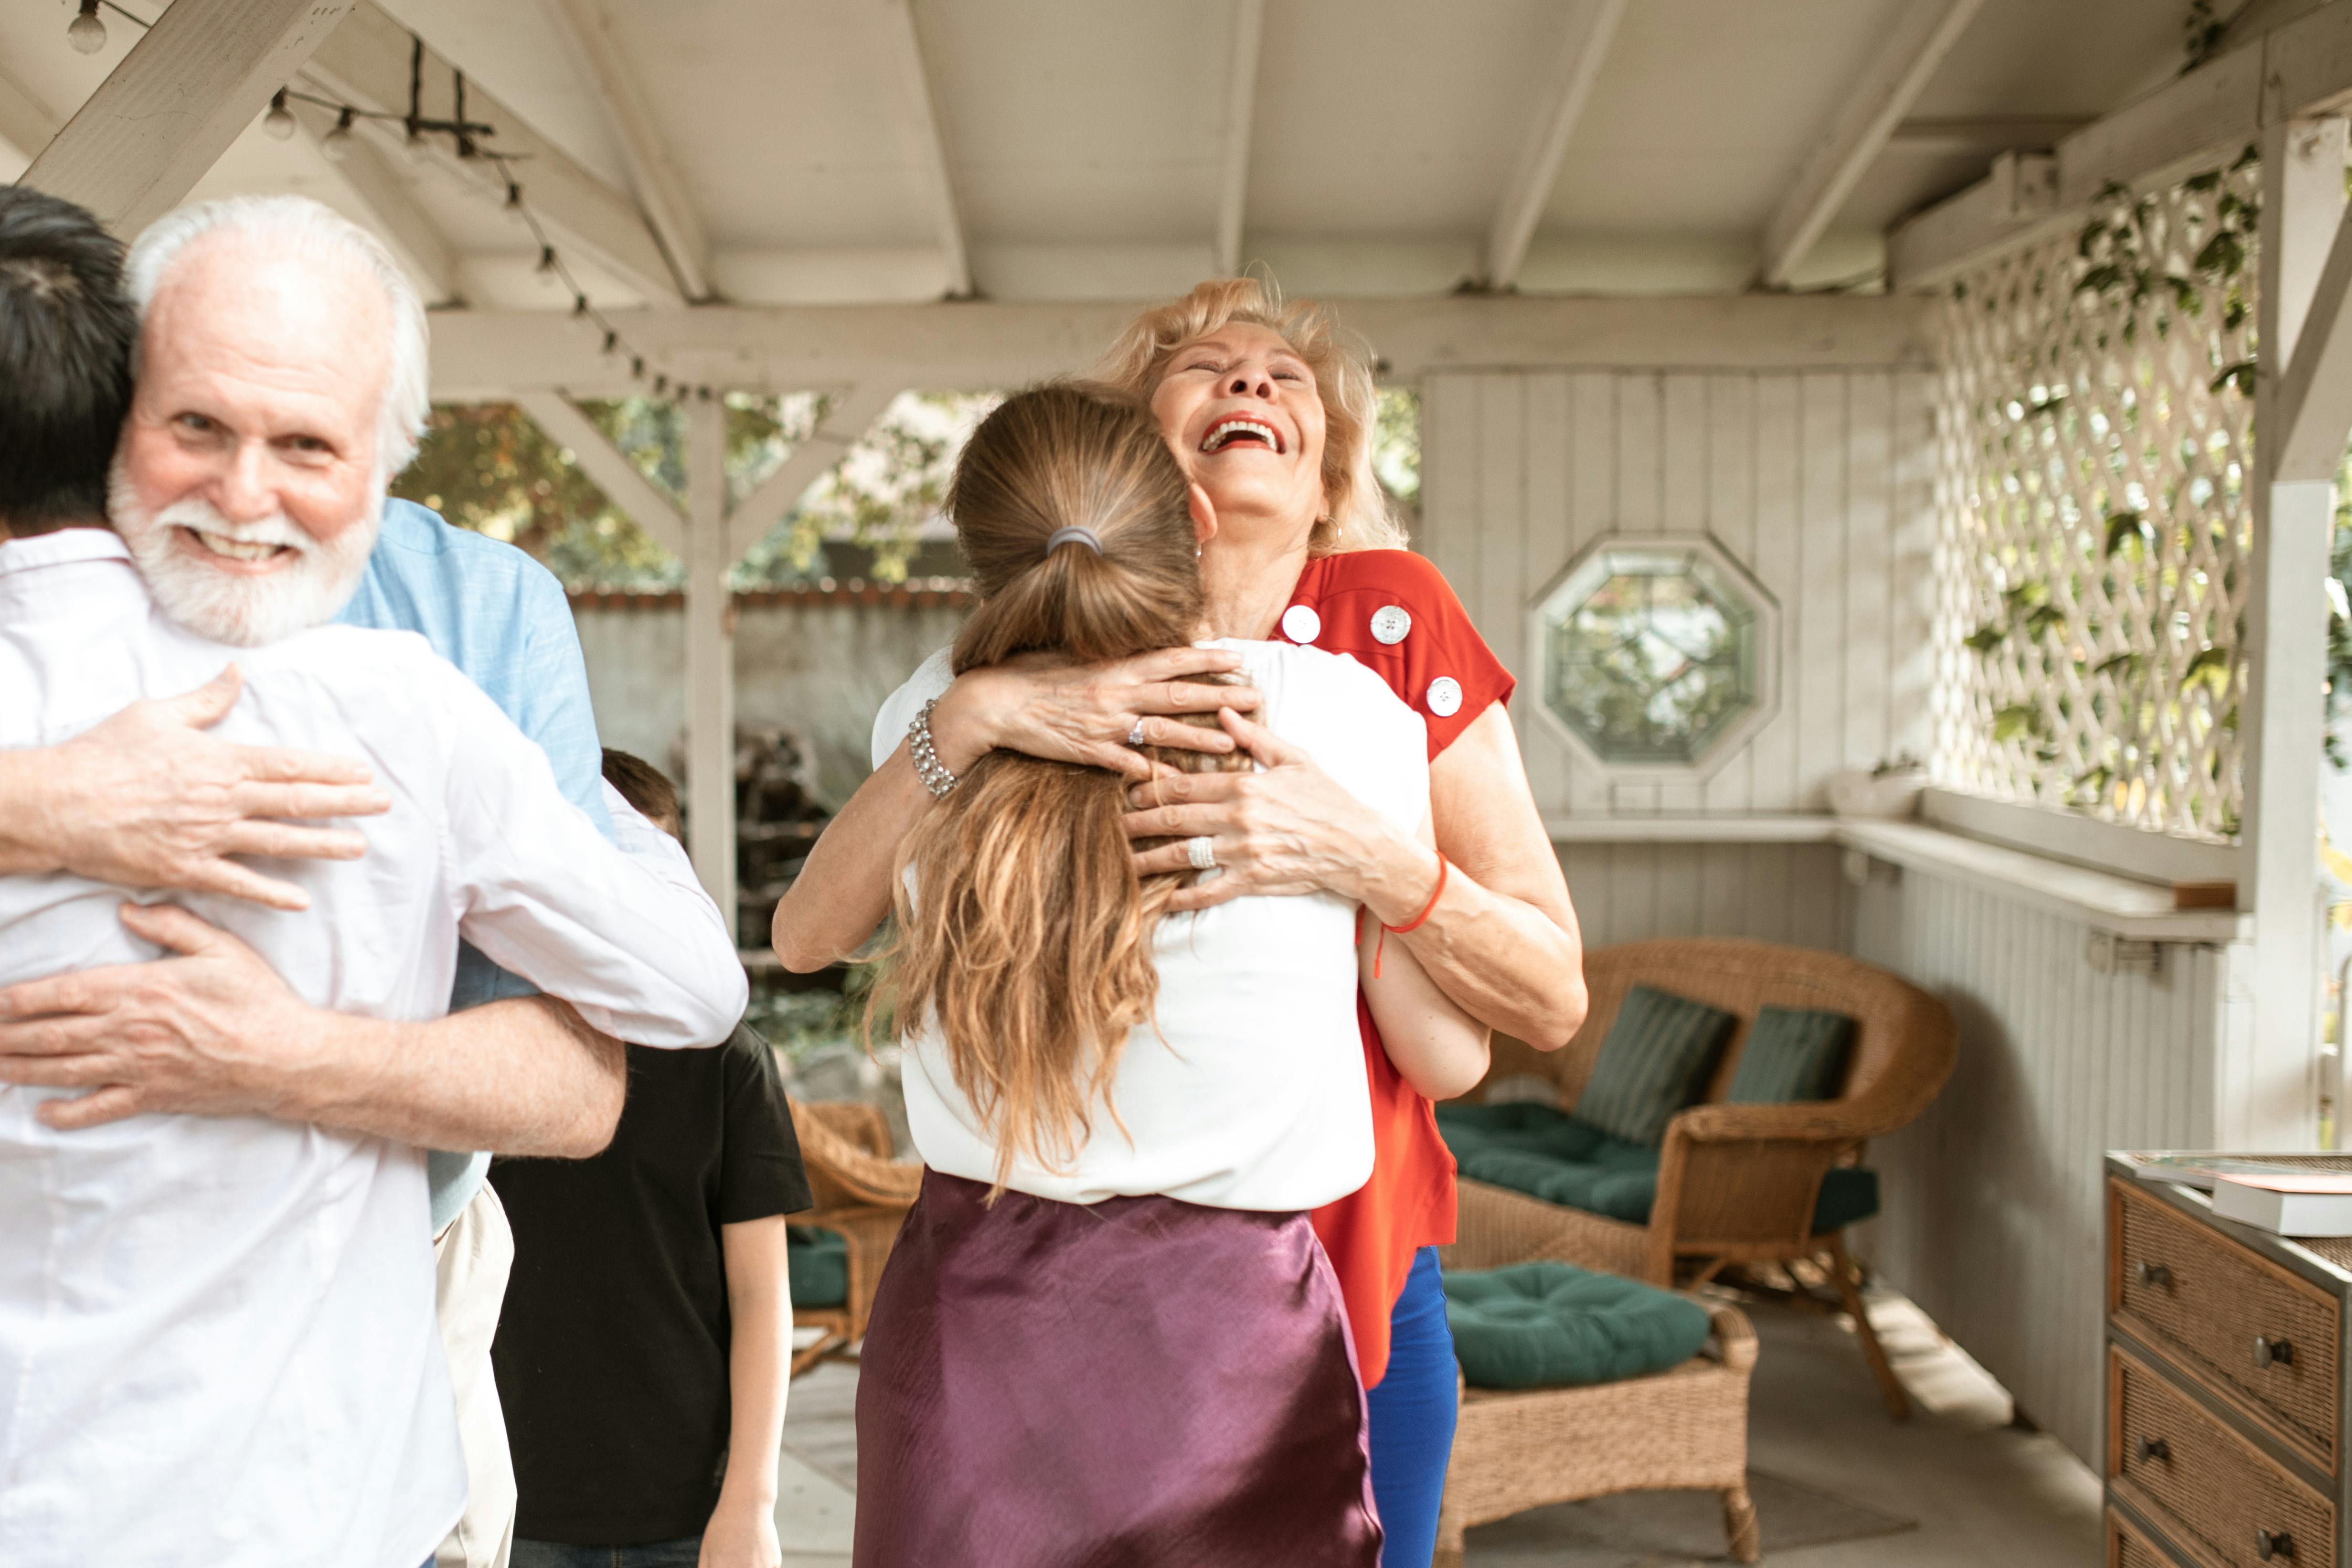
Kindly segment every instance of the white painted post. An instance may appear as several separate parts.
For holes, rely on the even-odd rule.
[[[2273,477],[2282,429],[2278,393],[2306,318],[2345,205],[2346,121],[2290,120],[2265,132],[2263,146],[2259,311],[2261,364],[2256,418],[2252,578],[2245,627],[2249,683],[2242,713],[2246,801],[2242,824],[2250,880],[2241,896],[2252,913],[2254,1027],[2247,1050],[2221,1065],[2216,1132],[2223,1147],[2309,1147],[2315,1140],[2321,974],[2316,842],[2323,746],[2327,609],[2320,589],[2328,570],[2335,497],[2332,480],[2277,481]]]
[[[734,930],[737,924],[735,769],[732,639],[735,621],[726,579],[733,557],[728,542],[723,403],[715,399],[688,404],[686,585],[687,778],[691,858],[704,886]]]

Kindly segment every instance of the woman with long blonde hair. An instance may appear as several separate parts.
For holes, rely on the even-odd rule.
[[[1536,806],[1506,707],[1514,684],[1438,570],[1402,543],[1370,466],[1376,401],[1370,353],[1320,306],[1284,300],[1253,279],[1224,279],[1141,314],[1114,348],[1102,374],[1151,405],[1165,441],[1217,514],[1202,562],[1211,626],[1231,637],[1278,638],[1355,657],[1426,721],[1434,847],[1394,831],[1310,760],[1292,758],[1250,773],[1184,773],[1137,795],[1129,825],[1147,874],[1199,858],[1223,868],[1216,881],[1170,895],[1178,911],[1244,895],[1329,893],[1361,900],[1450,997],[1480,1021],[1544,1050],[1563,1045],[1582,1023],[1586,1001],[1576,920],[1558,859]],[[1434,1250],[1454,1237],[1454,1173],[1430,1103],[1468,1090],[1485,1072],[1483,1057],[1433,1063],[1407,1050],[1366,1016],[1361,1042],[1375,1123],[1376,1170],[1364,1188],[1317,1212],[1316,1226],[1340,1278],[1370,1400],[1373,1481],[1389,1542],[1385,1568],[1423,1568],[1433,1552],[1457,1384]],[[934,700],[938,754],[950,766],[996,748],[1118,768],[1139,784],[1155,772],[1135,742],[1219,752],[1259,732],[1238,716],[1205,733],[1171,717],[1220,700],[1202,677],[1234,671],[1239,661],[1217,648],[1174,645],[1130,658],[1088,663],[1040,655],[951,673],[941,661],[919,671],[900,697]],[[887,911],[892,851],[931,806],[911,766],[893,755],[835,818],[775,922],[776,949],[792,968],[816,968],[858,948]],[[1255,712],[1248,694],[1225,693],[1229,709]]]
[[[1370,1110],[1354,1014],[1358,991],[1400,1047],[1444,1057],[1484,1051],[1485,1031],[1445,1000],[1400,946],[1360,940],[1358,901],[1333,895],[1230,900],[1194,913],[1170,908],[1201,874],[1191,865],[1139,874],[1127,836],[1125,779],[1108,769],[998,751],[949,766],[939,756],[929,707],[905,717],[932,809],[898,847],[897,937],[885,984],[904,1040],[908,1123],[929,1171],[880,1285],[860,1362],[858,1568],[952,1563],[963,1568],[1163,1563],[1372,1568],[1380,1544],[1362,1434],[1363,1403],[1341,1296],[1307,1214],[1362,1184],[1373,1163]],[[983,421],[961,458],[948,505],[982,596],[950,656],[956,670],[1041,655],[1100,662],[1186,642],[1204,631],[1199,542],[1216,523],[1141,406],[1117,395],[1063,384],[1016,395]],[[1428,790],[1423,722],[1359,664],[1313,649],[1261,641],[1223,643],[1253,689],[1272,749],[1313,759],[1409,837],[1423,831]]]

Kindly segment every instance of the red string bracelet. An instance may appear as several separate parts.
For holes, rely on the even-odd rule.
[[[1443,854],[1438,853],[1439,877],[1431,897],[1418,914],[1405,924],[1392,926],[1381,921],[1381,936],[1376,943],[1374,979],[1381,978],[1386,934],[1408,934],[1423,925],[1434,911],[1443,895],[1447,882],[1450,865]]]

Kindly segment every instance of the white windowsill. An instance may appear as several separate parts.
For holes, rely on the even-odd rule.
[[[2170,886],[2097,870],[1969,837],[1913,821],[1878,821],[1819,815],[1766,816],[1593,816],[1554,819],[1546,825],[1556,843],[1835,844],[1892,864],[1928,871],[2128,939],[2186,943],[2222,943],[2251,939],[2252,919],[2241,910],[2174,910]]]

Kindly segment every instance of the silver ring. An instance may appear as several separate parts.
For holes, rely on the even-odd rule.
[[[1206,836],[1196,836],[1185,840],[1185,847],[1188,861],[1194,869],[1204,871],[1216,868],[1213,839]]]
[[[1139,748],[1147,743],[1145,734],[1143,719],[1139,717],[1129,733],[1126,742],[1130,748]]]

